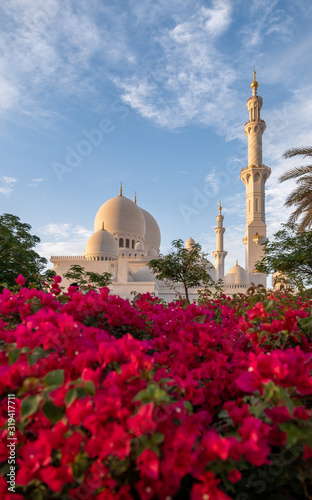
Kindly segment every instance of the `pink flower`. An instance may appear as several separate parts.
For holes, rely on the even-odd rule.
[[[16,277],[15,282],[18,284],[16,285],[23,286],[25,285],[25,279],[20,273],[17,278]]]

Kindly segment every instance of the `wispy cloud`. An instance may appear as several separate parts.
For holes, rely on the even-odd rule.
[[[38,246],[38,252],[49,260],[52,255],[82,255],[86,242],[93,232],[80,225],[75,225],[73,226],[67,223],[50,223],[40,228],[38,233],[42,241]]]
[[[33,187],[34,188],[39,186],[45,179],[43,178],[34,178],[28,183],[29,187]]]
[[[82,226],[77,225],[73,226],[67,223],[50,223],[40,229],[41,234],[51,236],[58,240],[65,237],[69,237],[73,238],[74,237],[83,238],[87,239],[93,233],[87,229]]]
[[[9,197],[11,194],[13,192],[15,183],[18,181],[15,177],[1,176],[0,177],[0,194],[1,192],[4,196]]]

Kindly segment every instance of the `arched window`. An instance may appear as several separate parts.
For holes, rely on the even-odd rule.
[[[107,261],[107,257],[105,257],[105,261]]]
[[[258,199],[256,199],[255,202],[255,210],[258,211]]]
[[[126,248],[129,248],[130,246],[130,240],[128,239],[126,239]]]
[[[132,249],[134,249],[135,245],[135,240],[132,240]]]
[[[105,260],[104,259],[103,255],[101,258],[101,261]]]
[[[124,242],[123,238],[120,238],[119,241],[119,248],[122,248],[124,246]]]

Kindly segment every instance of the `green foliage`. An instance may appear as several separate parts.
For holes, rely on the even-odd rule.
[[[29,224],[20,222],[20,218],[11,214],[4,213],[0,218],[0,290],[4,287],[12,289],[16,286],[15,279],[20,273],[26,280],[26,284],[37,282],[47,262],[45,258],[40,257],[38,253],[35,252],[34,248],[40,241],[39,237],[30,234],[31,227]]]
[[[189,303],[189,289],[193,288],[206,286],[206,287],[215,285],[209,274],[209,262],[200,254],[201,246],[195,243],[190,249],[185,249],[182,239],[172,241],[173,250],[165,256],[162,256],[158,259],[154,259],[149,262],[149,266],[155,274],[157,279],[165,282],[170,288],[174,290],[180,295],[178,289],[182,284],[186,299]]]
[[[292,284],[299,288],[312,286],[312,231],[305,231],[300,234],[297,225],[293,223],[282,224],[283,228],[275,234],[272,242],[268,241],[263,244],[264,248],[264,258],[256,264],[256,270],[267,274],[277,272],[281,274],[280,279],[285,285]]]
[[[64,276],[64,277],[72,282],[77,283],[78,287],[83,291],[95,290],[96,291],[100,288],[108,286],[112,283],[112,276],[110,273],[104,272],[101,274],[95,272],[87,271],[80,265],[72,265]]]
[[[299,231],[301,233],[306,230],[312,228],[312,164],[308,165],[300,166],[291,169],[280,177],[279,182],[283,182],[292,179],[296,179],[297,186],[289,195],[286,200],[285,205],[289,207],[295,207],[295,211],[291,215],[289,219],[289,223],[294,223],[298,220],[300,220]],[[285,152],[284,158],[291,158],[299,156],[310,159],[312,156],[312,147],[302,147],[300,148],[293,148]]]

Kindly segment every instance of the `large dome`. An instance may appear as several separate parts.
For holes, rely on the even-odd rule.
[[[131,200],[123,196],[117,196],[107,201],[101,206],[96,215],[94,225],[94,230],[99,231],[102,227],[103,222],[106,230],[115,236],[124,235],[129,235],[137,240],[144,240],[146,225],[142,210]]]
[[[151,282],[155,281],[153,272],[152,271],[148,266],[144,265],[136,272],[134,277],[134,281],[139,282]]]
[[[161,240],[161,235],[160,230],[158,224],[154,218],[150,213],[145,210],[141,208],[141,210],[145,219],[146,227],[144,242],[144,246],[147,251],[152,248],[156,250],[157,254],[159,252]]]
[[[93,233],[86,243],[86,247],[83,253],[84,257],[88,258],[95,257],[114,259],[118,258],[118,249],[117,242],[111,234],[105,230],[100,230]]]
[[[231,268],[230,269],[227,273],[224,279],[224,283],[227,285],[234,285],[232,284],[241,285],[247,285],[247,273],[245,269],[241,266],[236,263],[236,265]]]

